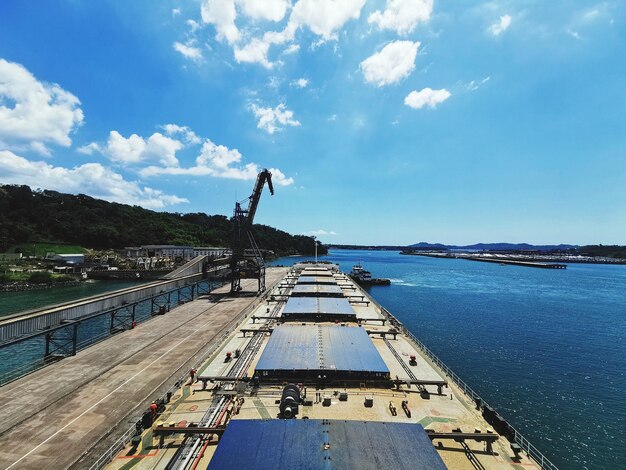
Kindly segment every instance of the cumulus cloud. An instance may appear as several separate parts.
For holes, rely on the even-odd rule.
[[[304,78],[300,78],[291,82],[291,86],[298,88],[304,88],[308,86],[309,80]]]
[[[288,0],[204,0],[201,6],[201,15],[202,21],[206,24],[211,24],[215,26],[218,40],[225,40],[232,45],[240,39],[241,32],[235,23],[238,15],[238,8],[247,16],[253,19],[262,19],[276,22],[282,20],[286,13],[289,4]]]
[[[294,119],[294,115],[293,112],[287,109],[285,104],[281,102],[276,108],[266,107],[261,107],[256,104],[251,104],[250,109],[258,120],[257,127],[264,130],[270,134],[272,134],[278,130],[282,130],[284,126],[300,126],[300,122]]]
[[[272,180],[274,184],[281,186],[286,186],[290,185],[294,183],[294,179],[292,177],[288,177],[282,172],[278,169],[274,168],[270,168],[269,170],[272,174]]]
[[[199,166],[212,167],[221,170],[226,170],[233,164],[240,163],[242,159],[240,152],[236,149],[230,149],[223,145],[217,145],[209,139],[207,139],[202,146],[201,152],[197,159],[197,163]]]
[[[361,62],[360,67],[366,82],[375,84],[380,87],[395,83],[409,76],[415,67],[415,59],[421,42],[403,41],[394,41],[389,43],[380,51],[374,54]]]
[[[493,36],[498,36],[506,30],[508,29],[512,21],[512,17],[507,14],[500,17],[499,21],[491,25],[488,30]]]
[[[201,15],[202,21],[206,24],[213,24],[216,28],[218,40],[225,40],[231,44],[235,42],[239,39],[240,33],[235,23],[237,15],[234,0],[205,0],[201,6]]]
[[[82,146],[77,149],[78,152],[87,155],[91,155],[97,152],[98,153],[102,153],[103,151],[102,147],[97,143],[96,142],[92,142],[88,144],[83,146]]]
[[[43,143],[35,141],[36,142],[31,142],[29,148],[34,152],[42,156],[47,156],[47,157],[52,155],[52,153],[48,147],[46,147]]]
[[[272,68],[274,64],[267,56],[272,45],[281,45],[293,42],[297,31],[301,28],[307,28],[320,37],[322,42],[336,39],[338,31],[351,19],[358,19],[365,0],[298,0],[291,10],[286,26],[281,31],[267,31],[260,37],[246,37],[237,26],[236,21],[239,14],[254,19],[262,19],[276,21],[283,19],[291,3],[285,0],[206,0],[201,5],[201,16],[205,24],[215,25],[217,40],[225,40],[232,46],[235,59],[240,63],[257,63],[268,69]],[[296,44],[290,44],[282,53],[289,54],[296,52],[300,47]]]
[[[241,0],[238,2],[242,7],[244,13],[248,16],[255,19],[262,19],[277,22],[283,19],[289,5],[289,0]]]
[[[179,42],[174,42],[173,47],[176,51],[183,55],[186,58],[198,61],[202,59],[202,53],[200,49],[196,47],[189,43],[187,44],[183,44]]]
[[[369,16],[368,23],[376,24],[379,28],[393,30],[400,34],[407,34],[413,31],[416,26],[419,22],[428,22],[431,16],[433,7],[433,0],[387,0],[386,7],[384,11],[377,10]]]
[[[420,91],[412,91],[405,97],[404,104],[414,109],[420,109],[425,106],[427,106],[433,109],[439,104],[448,99],[452,95],[447,89],[434,90],[430,88],[425,88]]]
[[[166,174],[173,175],[210,176],[231,179],[251,180],[255,179],[260,171],[260,167],[255,163],[248,163],[242,166],[242,154],[236,149],[230,149],[223,145],[216,144],[209,139],[206,139],[201,148],[200,153],[196,159],[194,166],[185,168],[177,167],[164,167],[150,166],[141,170],[140,173],[142,177],[152,177]],[[294,183],[293,178],[287,177],[279,169],[271,168],[273,182],[278,185],[286,186]]]
[[[336,32],[342,28],[350,19],[358,19],[365,0],[300,0],[294,6],[290,18],[290,23],[297,26],[307,26],[312,32],[326,40],[336,39]]]
[[[156,132],[146,139],[136,134],[125,137],[115,130],[110,132],[107,142],[103,144],[94,142],[79,148],[79,152],[88,155],[99,153],[107,157],[112,161],[126,165],[133,165],[135,169],[141,164],[149,164],[138,170],[139,175],[146,178],[161,175],[176,175],[209,176],[223,178],[253,180],[261,169],[256,163],[242,164],[242,156],[237,149],[230,149],[223,145],[217,145],[209,139],[203,139],[188,127],[171,123],[160,126],[166,135]],[[175,153],[182,149],[196,146],[202,144],[194,165],[190,167],[182,167]],[[276,184],[288,185],[293,183],[293,179],[286,177],[279,169],[272,169]]]
[[[169,136],[181,136],[187,145],[195,145],[201,143],[201,138],[195,134],[196,133],[187,126],[181,126],[174,124],[168,124],[161,126],[165,132]]]
[[[267,55],[269,50],[270,44],[269,42],[256,38],[254,38],[247,44],[241,48],[236,46],[234,49],[234,55],[237,62],[240,63],[244,62],[251,63],[258,63],[270,70],[274,65],[268,60]]]
[[[20,143],[27,142],[41,153],[49,153],[44,143],[50,143],[66,147],[70,146],[72,142],[70,136],[73,130],[83,122],[83,115],[78,98],[69,92],[62,89],[59,85],[40,82],[25,68],[19,64],[0,59],[0,144],[8,148],[18,147]]]
[[[80,153],[91,155],[96,151],[104,155],[114,162],[124,164],[137,164],[143,162],[156,162],[168,166],[178,166],[178,160],[175,153],[184,146],[181,141],[165,136],[159,132],[153,133],[150,137],[146,139],[136,134],[132,134],[127,138],[122,136],[117,130],[110,131],[109,137],[105,145],[103,145],[93,142],[78,149]]]
[[[186,199],[173,195],[166,194],[159,190],[142,186],[136,182],[124,180],[123,176],[98,163],[88,163],[72,168],[56,167],[42,161],[30,161],[9,151],[0,151],[0,178],[4,183],[28,185],[34,187],[73,193],[83,193],[109,201],[137,205],[152,209],[159,209],[171,205],[190,202]]]

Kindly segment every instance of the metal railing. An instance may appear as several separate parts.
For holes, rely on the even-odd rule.
[[[179,292],[185,289],[192,289],[196,289],[197,293],[196,296],[201,295],[197,286],[208,283],[207,293],[211,294],[210,288],[216,289],[225,285],[225,279],[223,276],[218,278],[205,279],[194,282],[187,285],[168,290],[130,303],[103,310],[86,316],[77,318],[79,325],[84,324],[88,321],[109,315],[119,310],[133,305],[144,306],[149,303],[156,297],[165,296]],[[13,381],[23,377],[50,364],[51,363],[44,359],[20,365],[12,369],[0,373],[0,386],[4,386]],[[76,338],[76,344],[77,350],[82,350],[96,344],[113,336],[114,332],[103,323],[100,327],[103,331],[90,333],[88,337],[84,337],[79,342]],[[40,337],[44,337],[50,330],[42,329],[23,339],[17,338],[8,342],[0,342],[0,349],[13,347],[13,343],[29,341],[35,341]],[[144,312],[138,312],[135,323],[140,324],[153,318],[153,314],[149,313],[147,307]],[[181,300],[191,300],[189,299],[182,299],[179,293],[178,302],[174,302],[172,306],[168,303],[168,311],[170,306],[174,308],[179,305]]]
[[[392,319],[396,322],[403,334],[416,344],[422,352],[448,377],[464,392],[464,394],[476,402],[480,400],[481,405],[493,408],[476,392],[468,385],[442,361],[427,347],[418,339],[400,322],[386,309],[372,299],[373,303],[377,305],[385,315]],[[516,429],[507,422],[509,428],[513,431],[515,443],[519,445],[525,453],[543,469],[552,470],[558,470],[558,467],[554,464]]]
[[[137,433],[137,427],[133,423],[89,468],[89,470],[101,470],[114,459],[114,458]],[[232,327],[229,327],[205,352],[200,355],[199,359],[195,362],[191,368],[199,370],[200,366],[214,353],[222,346],[232,331]],[[260,296],[239,314],[233,328],[235,328],[265,300],[265,296]],[[178,390],[188,379],[189,373],[185,372],[180,377],[162,396],[163,397]],[[276,284],[267,289],[267,292],[274,288]]]

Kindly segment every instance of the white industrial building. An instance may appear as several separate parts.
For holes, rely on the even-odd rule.
[[[172,245],[144,245],[137,247],[127,247],[124,249],[126,257],[131,258],[154,258],[174,260],[179,259],[187,261],[201,255],[206,255],[213,258],[219,258],[230,254],[230,249],[221,247],[199,247]]]

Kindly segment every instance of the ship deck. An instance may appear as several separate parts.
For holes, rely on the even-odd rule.
[[[509,441],[491,428],[471,400],[408,338],[392,328],[394,321],[351,280],[341,273],[332,273],[332,277],[323,276],[326,265],[294,269],[267,294],[264,302],[258,305],[222,342],[198,369],[195,381],[189,379],[171,398],[153,424],[120,451],[108,465],[109,469],[221,468],[210,464],[223,434],[233,420],[280,420],[279,405],[283,388],[287,383],[299,383],[304,400],[295,419],[359,421],[367,423],[418,424],[442,437],[431,439],[433,447],[446,467],[456,469],[487,468],[491,469],[540,468],[523,454],[516,458]],[[281,316],[296,279],[320,285],[340,285],[345,298],[349,298],[357,321],[326,321],[318,316],[299,318],[297,323],[284,321]],[[313,326],[319,329],[319,353],[323,358],[323,367],[311,362],[301,369],[282,375],[281,366],[264,376],[264,370],[256,371],[257,364],[267,349],[276,328],[305,328]],[[330,340],[321,332],[326,328],[360,328],[367,331],[372,348],[379,358],[365,360],[355,369],[365,368],[381,359],[389,374],[377,368],[369,375],[352,370],[347,374],[333,368],[334,361],[344,365],[346,353],[337,341],[359,341],[350,336]],[[446,433],[476,433],[497,438],[491,447],[482,440],[449,438]],[[301,468],[323,468],[309,462]],[[285,368],[295,360],[285,357]],[[225,460],[226,444],[219,461]],[[283,468],[278,459],[274,468]],[[403,401],[407,404],[408,414],[402,407]],[[273,351],[272,359],[281,363]],[[309,446],[320,445],[312,441]]]

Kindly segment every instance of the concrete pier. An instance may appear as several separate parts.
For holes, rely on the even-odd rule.
[[[566,269],[567,265],[558,263],[548,263],[532,261],[523,261],[504,259],[495,258],[475,257],[461,257],[464,259],[475,261],[495,263],[503,265],[509,265],[531,267],[547,269]]]
[[[96,444],[114,440],[118,433],[135,421],[154,399],[160,396],[193,365],[203,358],[209,347],[235,326],[251,305],[259,301],[259,297],[222,297],[211,301],[218,290],[197,300],[178,307],[166,316],[156,318],[95,345],[73,356],[39,370],[0,389],[0,468],[67,468],[81,461],[80,467],[88,466],[91,451]],[[269,268],[267,272],[267,283],[270,287],[287,272],[287,268]],[[253,290],[257,280],[247,280],[241,283],[245,290]],[[228,286],[223,286],[223,293],[228,292]]]

